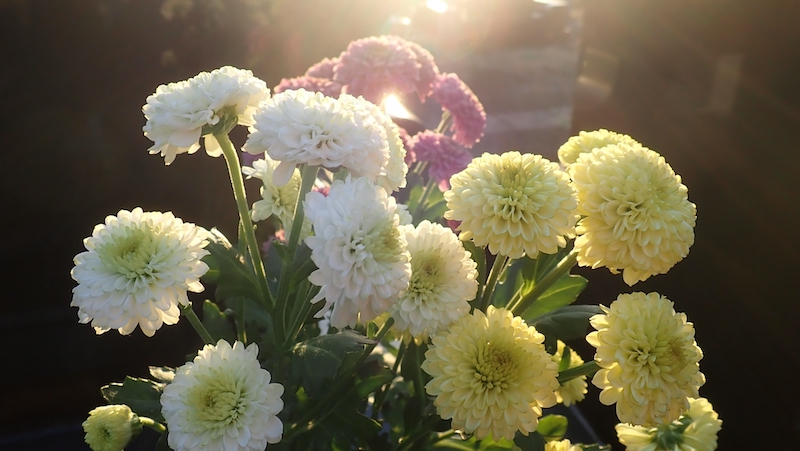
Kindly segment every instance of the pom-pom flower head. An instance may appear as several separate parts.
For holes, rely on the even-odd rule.
[[[401,296],[392,309],[392,315],[395,319],[395,329],[421,343],[429,337],[445,329],[453,322],[470,311],[469,301],[474,299],[477,289],[477,273],[476,264],[470,257],[469,253],[451,230],[440,225],[424,220],[416,228],[410,225],[402,227],[411,257],[411,274],[408,288]]]
[[[137,415],[133,413],[127,405],[107,405],[91,410],[89,416],[82,424],[85,435],[85,441],[93,451],[121,451],[127,446],[131,439],[139,433],[142,427]]]
[[[722,422],[710,403],[704,398],[690,398],[689,403],[689,410],[674,422],[650,428],[621,423],[616,426],[616,430],[620,443],[626,446],[626,451],[714,451],[717,447],[717,435],[721,428]]]
[[[473,433],[478,440],[490,436],[496,440],[503,438],[512,440],[517,430],[526,435],[536,430],[543,407],[552,407],[556,402],[555,391],[558,387],[557,366],[543,347],[544,336],[506,309],[498,309],[489,306],[485,314],[477,309],[470,315],[463,316],[446,331],[433,337],[421,368],[433,378],[425,385],[426,393],[435,397],[434,404],[442,419],[451,419],[453,428]]]
[[[279,383],[270,383],[271,374],[259,365],[257,344],[251,344],[246,347],[238,340],[232,346],[222,339],[214,345],[206,345],[193,360],[177,369],[173,381],[166,386],[161,397],[162,413],[168,425],[168,445],[176,451],[204,450],[209,451],[262,451],[270,444],[278,443],[282,439],[283,425],[277,415],[283,408],[282,396],[285,388]]]
[[[254,112],[258,104],[269,97],[269,91],[263,81],[253,76],[252,71],[226,66],[208,73],[203,72],[188,80],[159,86],[154,94],[149,95],[142,110],[148,122],[143,128],[145,136],[155,142],[149,150],[151,154],[161,153],[167,165],[173,162],[178,153],[193,153],[200,148],[199,138],[206,133],[205,144],[207,153],[211,156],[220,156],[222,152],[213,135],[208,133],[215,127],[229,128],[237,123],[246,126],[252,125]]]
[[[584,153],[568,168],[579,196],[578,213],[584,217],[577,224],[575,247],[579,249],[577,260],[581,266],[606,267],[613,273],[623,272],[623,279],[630,286],[653,275],[665,273],[687,255],[694,240],[694,229],[696,218],[696,206],[688,200],[686,186],[659,154],[647,148],[619,143]]]
[[[593,384],[602,390],[599,400],[606,405],[616,404],[617,415],[622,422],[645,426],[653,426],[674,421],[689,408],[689,398],[698,397],[698,389],[705,383],[705,377],[699,370],[699,363],[703,355],[694,338],[694,329],[692,323],[687,322],[685,314],[675,312],[671,301],[655,292],[648,294],[638,292],[629,294],[620,294],[610,307],[600,306],[605,313],[591,317],[590,322],[595,331],[587,335],[586,340],[596,348],[595,360],[601,368],[593,377]]]
[[[349,170],[354,176],[368,178],[374,182],[386,168],[390,150],[385,128],[378,123],[366,101],[343,94],[338,100],[301,89],[285,91],[262,103],[244,148],[249,154],[259,154],[266,151],[271,158],[280,162],[274,173],[274,183],[279,186],[288,182],[297,164],[306,164],[332,169],[343,167]]]
[[[443,110],[449,113],[454,120],[450,128],[454,131],[453,139],[458,143],[467,147],[471,147],[483,137],[487,119],[482,104],[466,84],[455,74],[443,74],[438,77],[431,96],[442,105]]]
[[[465,169],[473,159],[472,153],[452,139],[444,135],[430,131],[424,131],[413,136],[409,141],[409,145],[413,150],[416,160],[428,162],[428,175],[436,180],[441,191],[450,189],[449,179],[455,174]]]
[[[122,210],[115,216],[106,217],[105,223],[96,226],[91,237],[84,240],[86,250],[75,257],[71,275],[78,284],[73,290],[73,299],[71,305],[79,308],[78,315],[81,323],[91,322],[98,335],[115,328],[123,335],[130,334],[138,325],[147,336],[151,336],[164,324],[177,324],[180,314],[179,305],[189,305],[187,290],[198,293],[204,290],[199,278],[208,271],[208,266],[200,259],[209,253],[204,248],[207,244],[207,232],[168,213],[154,212],[143,212],[140,207],[130,211]]]
[[[566,236],[572,236],[577,218],[574,212],[577,204],[575,193],[566,174],[556,165],[538,155],[524,154],[514,151],[499,155],[485,153],[471,162],[467,168],[450,178],[451,189],[443,194],[449,209],[445,214],[445,219],[462,221],[458,228],[461,240],[473,240],[478,247],[488,245],[490,252],[518,259],[526,254],[533,259],[540,253],[553,254],[566,245]]]
[[[576,136],[571,137],[568,141],[559,148],[557,154],[562,165],[568,166],[574,163],[581,154],[585,153],[589,153],[596,148],[601,148],[609,145],[622,143],[634,146],[640,145],[637,141],[627,135],[621,134],[603,129],[589,132],[582,131]]]
[[[312,303],[325,299],[325,306],[316,314],[319,318],[332,307],[330,323],[333,327],[355,326],[358,321],[369,321],[388,310],[408,286],[411,269],[406,239],[399,229],[396,203],[393,197],[389,197],[384,190],[365,178],[353,178],[349,177],[345,180],[336,180],[331,186],[327,196],[317,192],[310,192],[305,199],[304,209],[313,226],[314,235],[304,240],[312,252],[311,258],[318,268],[309,277],[309,281],[322,288]]]

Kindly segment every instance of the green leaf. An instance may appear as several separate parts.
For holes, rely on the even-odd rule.
[[[146,379],[134,378],[127,376],[122,383],[112,383],[101,388],[102,395],[109,404],[125,404],[135,413],[140,416],[147,417],[160,422],[165,422],[161,413],[160,397],[165,385]]]
[[[236,336],[235,332],[226,314],[220,310],[216,304],[209,300],[205,300],[203,304],[203,314],[202,323],[208,331],[214,340],[224,339],[229,343],[234,343]]]
[[[517,432],[514,438],[514,444],[521,448],[524,451],[544,451],[545,444],[546,442],[542,435],[537,432],[533,432],[527,435],[528,436],[523,435],[519,432]]]
[[[233,297],[246,297],[252,299],[260,299],[260,289],[255,275],[250,268],[245,265],[243,256],[233,247],[228,247],[213,241],[205,247],[211,253],[203,259],[213,271],[211,276],[207,273],[204,279],[216,284],[217,288],[215,295],[218,301]]]
[[[566,416],[550,414],[540,418],[536,432],[540,434],[547,441],[557,441],[562,439],[567,432],[568,422]]]
[[[310,397],[316,397],[322,394],[322,385],[324,380],[336,376],[346,356],[351,353],[362,350],[362,346],[372,342],[363,336],[359,335],[352,331],[343,331],[335,334],[323,335],[296,344],[292,351],[292,361],[291,366],[293,375],[299,378],[301,384]]]
[[[396,373],[388,368],[382,367],[374,374],[359,380],[356,385],[356,392],[359,398],[362,399],[366,398],[369,394],[377,390],[384,385],[392,381],[396,377]]]
[[[351,412],[347,414],[336,414],[329,416],[329,423],[337,428],[342,432],[351,437],[355,437],[366,438],[377,434],[382,428],[381,424],[376,421],[357,412]]]
[[[571,304],[576,300],[578,296],[585,288],[587,284],[587,280],[583,277],[578,275],[572,275],[568,273],[561,277],[542,294],[532,305],[532,306],[521,315],[524,318],[535,318],[546,313]]]
[[[547,313],[540,316],[526,321],[546,336],[546,344],[553,343],[557,340],[565,341],[585,337],[589,324],[589,318],[597,314],[603,313],[601,309],[595,305],[569,305]]]

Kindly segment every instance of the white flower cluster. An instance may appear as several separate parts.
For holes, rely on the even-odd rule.
[[[247,126],[252,125],[256,108],[261,101],[269,98],[270,93],[264,81],[253,76],[251,71],[227,66],[209,72],[202,72],[191,79],[159,86],[154,94],[147,97],[146,103],[142,109],[147,121],[143,129],[145,136],[155,142],[149,150],[151,154],[159,153],[164,157],[166,166],[171,164],[179,153],[193,153],[200,148],[199,138],[206,133],[205,144],[207,153],[211,156],[218,156],[222,154],[219,143],[206,129],[226,121]]]

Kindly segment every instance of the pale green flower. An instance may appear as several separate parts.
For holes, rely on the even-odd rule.
[[[93,451],[121,451],[127,446],[131,439],[141,431],[141,424],[137,415],[133,413],[127,405],[109,405],[98,407],[89,412],[89,416],[82,424],[85,435],[85,441]]]
[[[710,403],[704,398],[689,398],[689,410],[677,420],[671,423],[649,428],[627,424],[617,424],[616,431],[621,444],[626,446],[626,451],[714,451],[717,447],[717,435],[721,428],[722,422]]]
[[[591,153],[594,149],[604,147],[611,144],[625,143],[631,145],[638,145],[639,143],[628,135],[621,134],[603,129],[589,132],[583,130],[576,136],[571,137],[568,141],[559,148],[557,153],[560,162],[565,166],[573,164],[582,153]]]

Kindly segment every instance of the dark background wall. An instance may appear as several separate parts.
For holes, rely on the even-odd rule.
[[[90,327],[77,324],[75,310],[68,306],[74,284],[69,276],[73,256],[82,250],[81,241],[105,215],[139,206],[147,210],[173,211],[179,217],[232,234],[236,217],[222,160],[182,155],[167,169],[159,157],[146,155],[150,143],[142,134],[141,105],[158,84],[181,80],[226,64],[249,68],[273,87],[284,77],[296,76],[322,57],[338,55],[352,39],[389,32],[404,33],[392,16],[416,15],[412,38],[430,49],[443,69],[464,67],[510,48],[552,47],[579,34],[584,67],[574,81],[577,91],[571,131],[607,128],[626,133],[663,154],[689,188],[690,199],[698,205],[697,240],[688,258],[668,273],[635,286],[634,290],[662,292],[696,324],[698,342],[706,354],[700,366],[709,381],[700,393],[709,398],[724,421],[719,449],[799,449],[800,417],[796,347],[800,342],[796,280],[799,239],[794,227],[800,222],[800,161],[797,134],[800,130],[800,35],[796,2],[784,0],[588,0],[571,8],[538,9],[528,0],[498,0],[482,15],[463,15],[448,21],[424,11],[415,1],[221,0],[9,0],[0,2],[0,203],[2,210],[0,330],[5,356],[0,382],[5,392],[0,403],[0,448],[28,449],[20,439],[59,427],[74,428],[101,400],[98,387],[127,375],[145,376],[147,365],[180,365],[199,342],[186,322],[160,330],[153,339],[109,333],[97,338]],[[591,281],[580,302],[607,304],[629,288],[607,272],[581,270]],[[722,57],[741,64],[730,109],[712,101]],[[582,407],[605,441],[613,442],[613,409],[598,405],[595,389]],[[496,138],[485,141],[555,155],[560,130],[538,140],[527,135],[517,146]],[[475,79],[476,95],[489,100],[514,86]],[[486,101],[488,115],[504,106]]]

